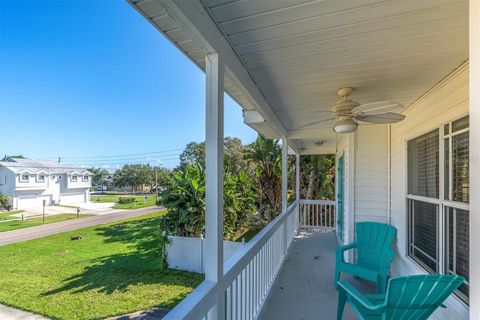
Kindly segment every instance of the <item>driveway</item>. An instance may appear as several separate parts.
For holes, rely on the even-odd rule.
[[[141,216],[160,211],[163,208],[155,207],[147,207],[149,208],[144,208],[132,210],[115,210],[115,212],[111,213],[78,219],[69,220],[32,227],[10,231],[0,233],[0,246],[32,239],[39,238],[55,234],[92,226],[109,223],[117,221]]]

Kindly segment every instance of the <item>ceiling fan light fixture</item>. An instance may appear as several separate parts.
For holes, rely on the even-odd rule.
[[[358,125],[352,118],[348,117],[340,117],[339,121],[335,124],[333,128],[334,132],[339,133],[351,133],[355,131],[357,129]]]

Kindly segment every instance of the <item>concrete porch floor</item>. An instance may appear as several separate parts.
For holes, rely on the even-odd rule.
[[[337,302],[337,292],[333,287],[333,279],[335,263],[335,248],[338,244],[334,231],[301,231],[292,244],[283,266],[272,289],[272,292],[263,309],[260,319],[267,320],[314,320],[336,320]],[[362,292],[367,293],[375,293],[375,284],[365,281],[355,279],[348,275],[342,275],[342,279],[350,282]],[[359,319],[347,303],[343,317],[344,320]]]

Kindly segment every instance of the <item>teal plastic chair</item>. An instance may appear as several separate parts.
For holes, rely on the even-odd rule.
[[[426,319],[440,306],[445,307],[443,303],[453,291],[454,291],[464,282],[464,278],[456,275],[444,275],[434,274],[430,275],[422,275],[394,278],[389,280],[386,294],[364,295],[357,291],[350,283],[338,282],[339,291],[337,315],[337,320],[341,320],[346,302],[348,301],[361,320],[370,320],[379,319],[383,320],[404,319],[421,320]]]
[[[373,222],[361,222],[355,224],[355,241],[349,245],[341,246],[336,248],[336,265],[334,279],[335,288],[337,288],[337,283],[340,279],[341,272],[344,272],[363,279],[376,282],[378,293],[385,293],[386,286],[391,262],[394,258],[395,252],[391,247],[397,231],[395,227],[385,224]],[[344,261],[344,252],[355,248],[357,252],[357,260],[355,264],[348,263]]]

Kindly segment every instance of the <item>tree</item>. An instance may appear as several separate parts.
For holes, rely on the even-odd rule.
[[[313,155],[309,156],[301,156],[301,198],[308,199],[314,199],[331,200],[335,198],[335,160],[334,155]]]
[[[22,155],[5,155],[0,161],[12,161],[12,159],[16,158],[21,159],[25,159],[27,158]]]
[[[180,155],[180,163],[179,168],[184,169],[189,164],[197,164],[205,168],[205,143],[190,142],[186,147],[184,151]]]
[[[113,181],[116,186],[122,187],[129,186],[132,188],[132,192],[136,192],[139,186],[144,185],[153,185],[155,177],[153,168],[148,164],[126,164],[120,169],[115,172],[113,177]]]
[[[281,210],[281,148],[277,140],[270,140],[265,138],[260,134],[255,141],[249,145],[245,153],[245,158],[255,166],[255,178],[257,189],[259,208],[259,218],[263,223],[267,223],[273,219]]]
[[[106,184],[107,182],[107,180],[106,180],[109,175],[109,173],[107,170],[99,168],[95,168],[93,167],[87,170],[89,170],[93,174],[92,178],[92,182],[94,185],[98,185],[102,186]]]
[[[4,195],[0,193],[0,208],[2,208],[8,211],[10,211],[12,207],[11,202],[11,198],[8,196]]]

